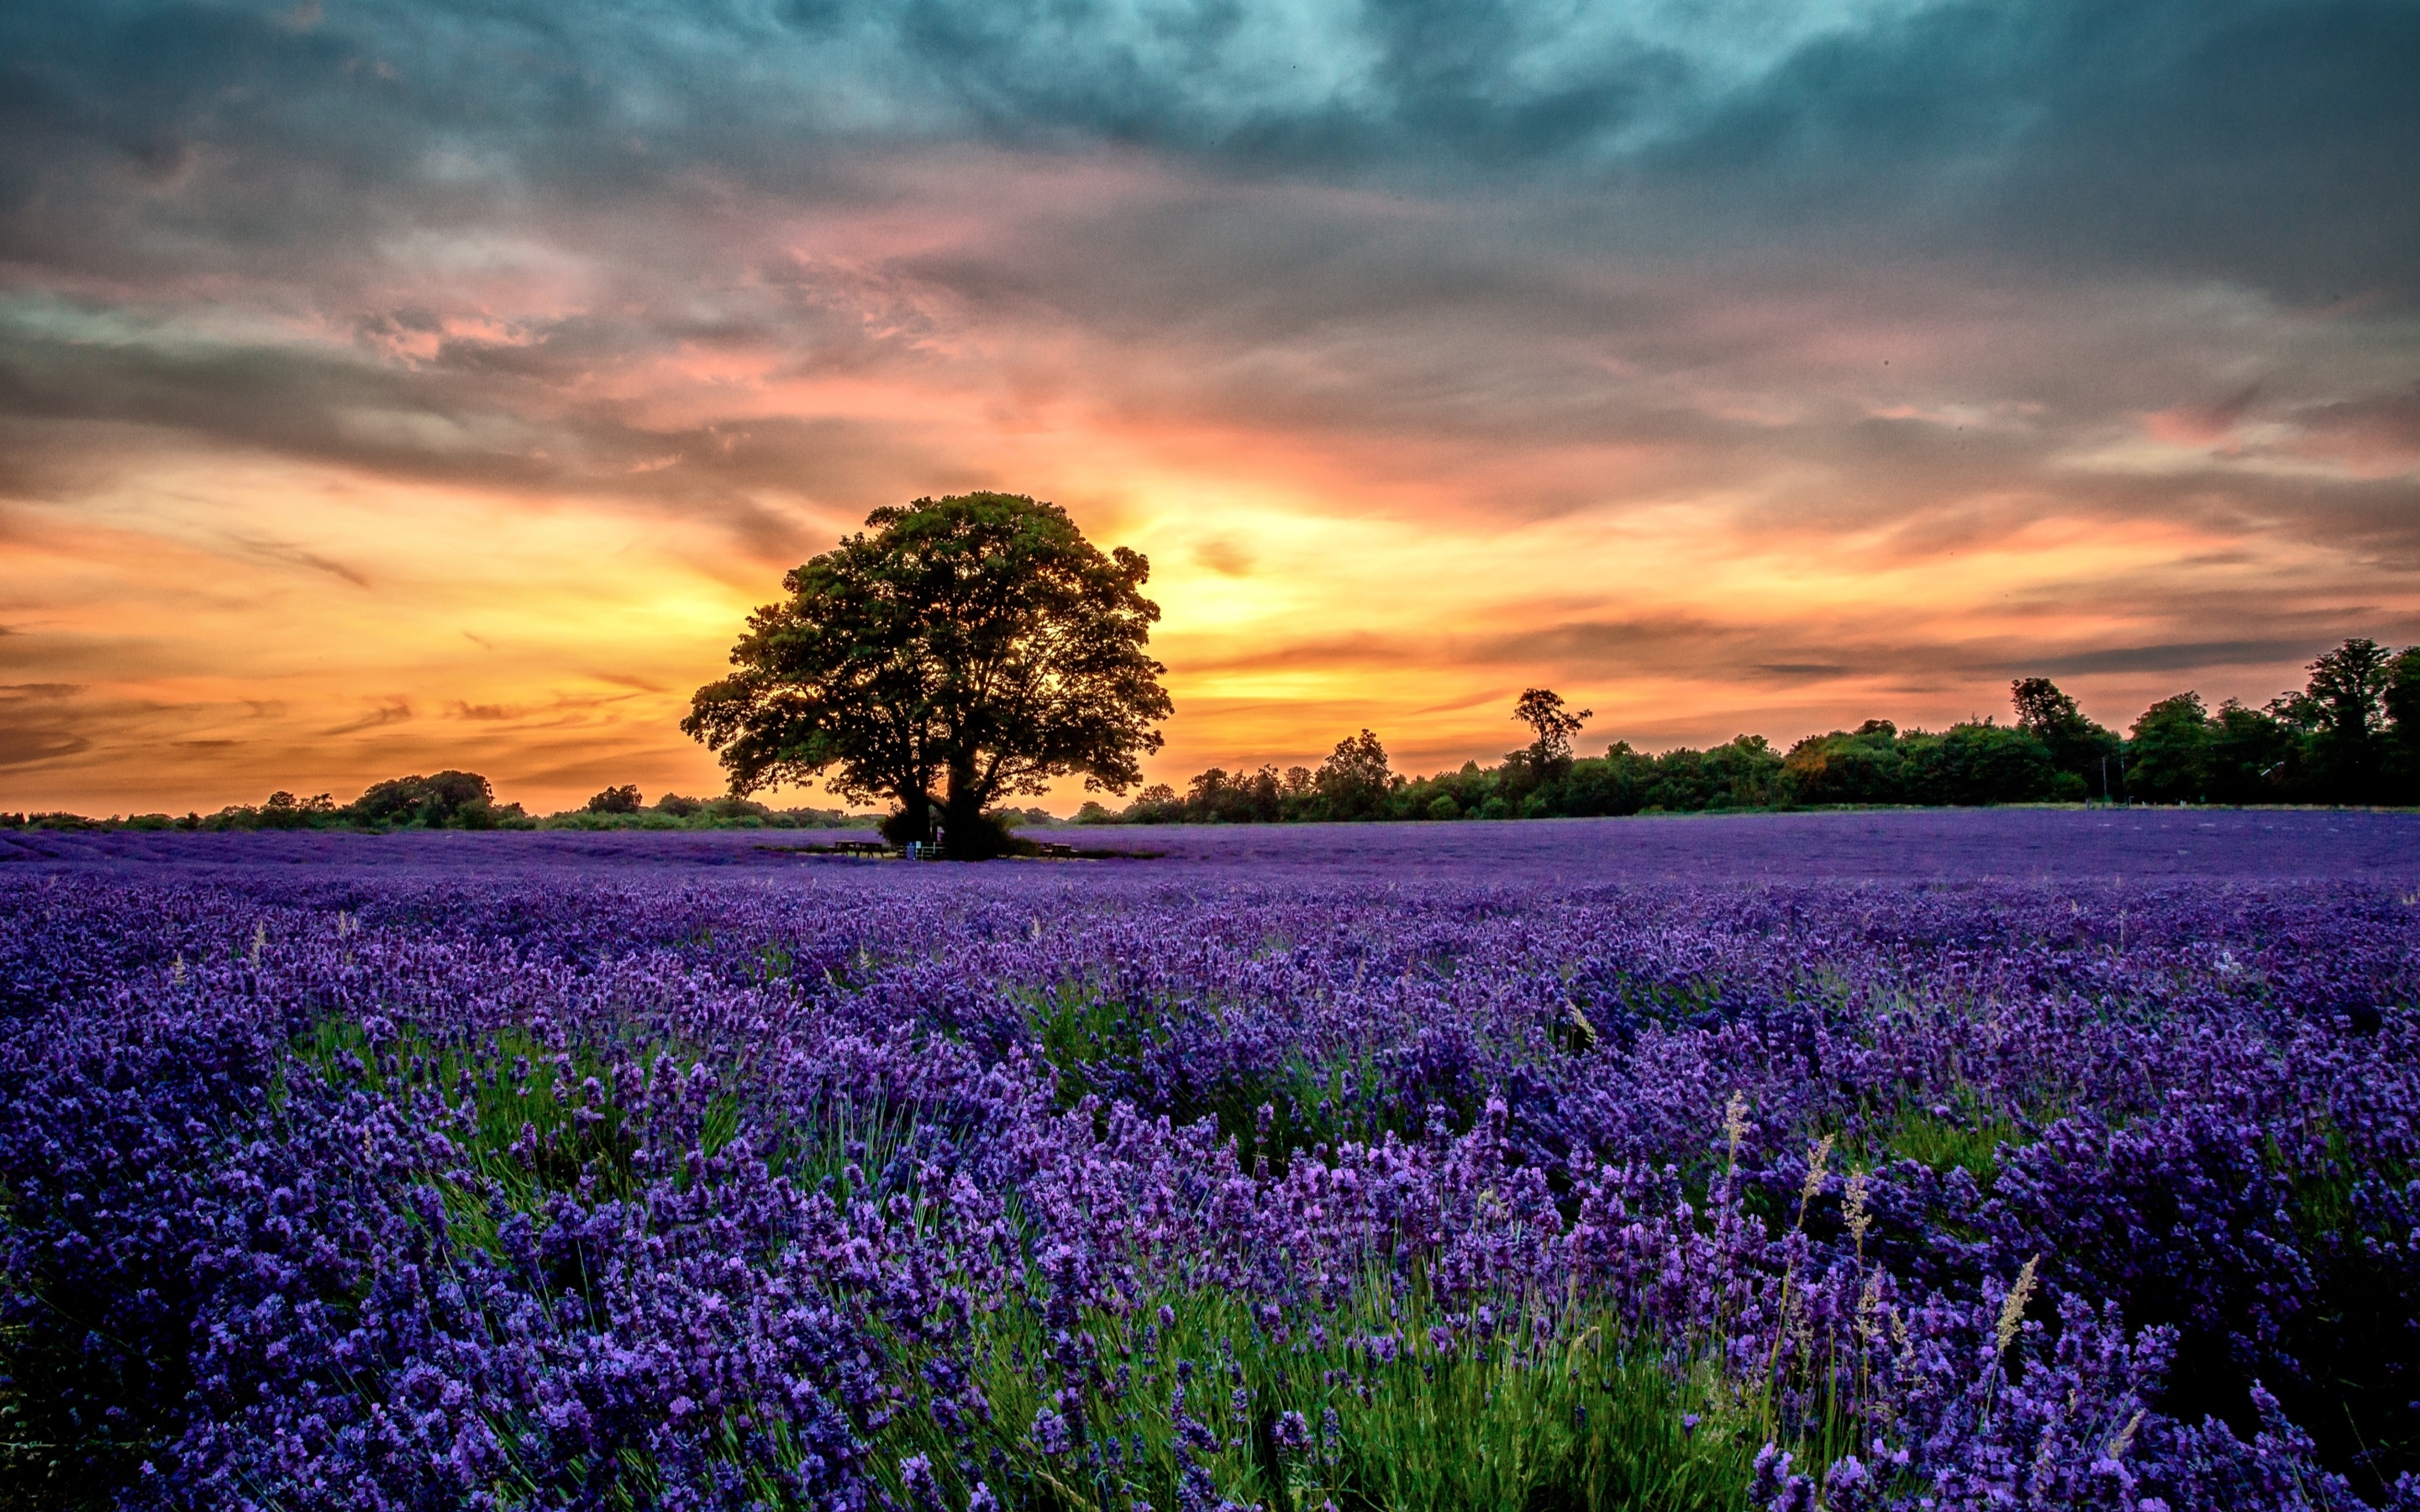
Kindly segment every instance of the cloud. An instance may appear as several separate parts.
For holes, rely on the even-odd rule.
[[[2211,641],[2130,647],[2033,658],[1998,669],[2031,674],[2063,675],[2108,671],[2167,671],[2274,664],[2284,660],[2307,659],[2327,649],[2325,643],[2316,644],[2307,640]]]
[[[1196,545],[1193,554],[1196,560],[1212,571],[1227,577],[1244,577],[1249,575],[1254,565],[1254,559],[1248,548],[1233,540],[1222,537],[1206,540]]]
[[[359,588],[366,589],[371,586],[369,578],[355,569],[289,543],[256,537],[238,535],[234,539],[241,549],[267,559],[289,563],[326,574]]]
[[[65,731],[8,724],[0,726],[0,768],[31,766],[56,761],[82,753],[91,748],[88,740]]]
[[[1828,722],[1885,697],[1906,719],[1962,709],[2020,664],[2132,699],[2150,676],[2267,677],[2346,633],[2420,634],[2419,10],[2360,1],[1844,0],[1833,5],[1183,0],[1140,8],[1088,0],[791,0],[758,8],[423,4],[76,7],[46,0],[0,12],[0,606],[9,675],[90,685],[53,740],[95,772],[175,742],[232,784],[334,740],[354,767],[278,786],[340,785],[457,739],[538,772],[633,761],[693,787],[675,691],[715,675],[747,603],[878,503],[1002,484],[1061,499],[1097,534],[1150,548],[1188,740],[1326,747],[1314,725],[1401,714],[1425,748],[1501,744],[1481,690],[1547,678],[1674,731],[1758,719]],[[537,733],[600,666],[655,732],[557,751]],[[264,748],[217,747],[235,702],[213,679],[277,684]]]
[[[37,768],[80,755],[92,748],[92,739],[80,727],[74,700],[85,690],[81,685],[57,683],[0,684],[0,770]]]
[[[697,177],[786,198],[845,193],[852,155],[970,141],[1046,154],[1138,148],[1232,174],[1460,193],[1529,180],[1594,199],[1626,248],[1737,245],[1744,232],[1921,252],[1953,247],[2071,268],[2077,258],[2294,288],[2298,298],[2412,288],[2409,258],[2420,205],[2408,192],[2420,120],[2408,83],[2420,57],[2420,21],[2408,7],[2351,1],[2177,0],[2117,8],[2080,0],[1864,4],[1820,8],[1539,6],[1510,3],[1063,5],[1032,0],[918,0],[662,14],[632,4],[587,7],[577,28],[536,5],[351,5],[303,29],[267,12],[39,4],[12,8],[0,39],[14,65],[0,209],[11,256],[123,274],[211,236],[286,255],[314,244],[369,244],[408,225],[453,225],[531,193],[597,205],[660,200]]]
[[[390,701],[346,722],[320,730],[318,733],[324,736],[343,735],[411,721],[414,716],[409,703],[402,701]]]

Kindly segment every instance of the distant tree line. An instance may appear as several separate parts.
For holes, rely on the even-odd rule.
[[[1156,783],[1121,811],[1088,802],[1078,823],[1243,823],[1581,816],[1849,805],[1953,806],[2040,802],[2407,805],[2420,803],[2420,646],[2396,653],[2356,638],[2312,662],[2307,685],[2256,708],[2230,699],[2213,711],[2190,690],[2153,703],[2122,736],[2082,715],[2074,700],[2045,677],[2011,683],[2012,722],[1988,717],[1929,733],[1878,719],[1805,738],[1785,751],[1750,733],[1707,749],[1679,748],[1651,755],[1616,741],[1602,757],[1575,758],[1569,743],[1590,711],[1572,710],[1549,689],[1528,689],[1512,715],[1534,737],[1490,768],[1470,761],[1458,770],[1415,779],[1392,772],[1379,738],[1367,729],[1339,743],[1321,766],[1202,771],[1183,791]]]
[[[813,808],[776,809],[735,795],[701,798],[667,792],[652,805],[645,803],[636,784],[609,787],[590,797],[582,809],[551,815],[538,822],[538,827],[594,829],[644,828],[828,828],[870,827],[879,822],[879,816]]]
[[[1076,823],[1243,823],[1581,816],[1849,805],[1945,806],[2039,802],[2420,805],[2420,646],[2398,652],[2355,638],[2310,663],[2306,685],[2255,707],[2231,699],[2212,710],[2192,690],[2156,702],[2121,735],[2091,720],[2047,677],[2013,682],[2011,723],[1987,717],[1928,733],[1879,719],[1806,738],[1783,752],[1752,733],[1706,749],[1681,748],[1652,755],[1617,741],[1600,757],[1575,757],[1570,744],[1591,712],[1569,709],[1551,689],[1527,689],[1512,715],[1533,737],[1497,764],[1412,779],[1394,772],[1379,737],[1368,729],[1340,742],[1320,766],[1202,771],[1182,791],[1156,783],[1122,810],[1087,801]],[[816,809],[776,810],[737,795],[700,799],[671,793],[647,805],[634,784],[605,788],[581,809],[535,819],[516,803],[498,804],[487,778],[450,770],[377,783],[349,804],[275,792],[260,806],[230,806],[209,815],[152,813],[101,821],[70,813],[0,813],[0,828],[127,828],[142,830],[851,827],[877,823],[876,816]],[[985,810],[989,825],[1003,830],[1056,822],[1040,809]]]
[[[497,804],[489,780],[478,774],[448,769],[430,776],[414,775],[375,783],[350,803],[338,806],[328,793],[300,799],[287,791],[274,792],[259,806],[231,805],[210,814],[146,813],[102,821],[65,812],[0,815],[0,827],[72,829],[86,828],[205,831],[301,829],[355,829],[380,831],[402,828],[494,829],[535,826],[518,803]]]
[[[205,831],[458,829],[464,830],[561,828],[830,828],[872,825],[877,817],[811,808],[778,810],[738,797],[697,798],[668,793],[652,805],[644,804],[635,784],[610,788],[592,797],[582,809],[534,818],[518,803],[497,803],[489,779],[476,773],[448,770],[429,776],[410,776],[374,784],[353,802],[338,806],[327,793],[300,800],[289,792],[275,792],[258,806],[230,805],[208,815],[154,813],[98,819],[68,812],[0,813],[0,829],[106,829]]]

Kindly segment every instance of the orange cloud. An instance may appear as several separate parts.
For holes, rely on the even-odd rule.
[[[1176,715],[1153,776],[1317,757],[1365,724],[1419,770],[1508,749],[1511,699],[1538,684],[1598,711],[1582,743],[1796,736],[1877,714],[1917,724],[1999,711],[2009,676],[2061,665],[2093,714],[2116,723],[2179,686],[2264,698],[2338,636],[2420,637],[2420,428],[2388,378],[2400,338],[2348,317],[2315,325],[2250,295],[2152,297],[2136,285],[2009,289],[1960,266],[1732,265],[1606,254],[1555,224],[1553,207],[1227,180],[1129,152],[1079,159],[954,149],[861,165],[862,192],[807,206],[716,188],[634,226],[552,209],[451,234],[416,230],[319,270],[309,316],[225,314],[279,308],[276,281],[160,291],[140,319],[98,298],[0,290],[0,353],[40,410],[10,416],[0,510],[0,807],[179,810],[467,766],[541,810],[615,783],[711,792],[716,767],[675,730],[690,689],[716,676],[748,609],[874,505],[975,486],[1015,487],[1064,502],[1096,538],[1150,554]]]

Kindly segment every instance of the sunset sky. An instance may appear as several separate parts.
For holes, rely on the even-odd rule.
[[[2115,727],[2175,690],[2265,701],[2344,636],[2420,641],[2420,5],[2075,0],[1462,4],[1433,0],[788,0],[700,5],[352,0],[268,6],[19,0],[0,12],[0,808],[180,811],[463,766],[540,812],[615,783],[710,794],[718,770],[675,721],[783,573],[887,502],[986,487],[1058,501],[1097,542],[1146,552],[1175,713],[1151,776],[1316,758],[1365,724],[1413,772],[1494,758],[1521,740],[1509,706],[1531,684],[1595,709],[1579,748],[1796,737],[1877,715],[1920,725],[2004,711],[2011,676],[2047,672]]]

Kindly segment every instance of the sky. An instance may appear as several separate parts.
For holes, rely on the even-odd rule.
[[[2264,702],[2344,637],[2420,638],[2420,5],[2187,0],[752,0],[748,3],[333,0],[262,5],[19,0],[0,11],[0,808],[174,812],[459,766],[541,812],[613,784],[711,794],[719,770],[676,721],[783,575],[889,503],[985,487],[1057,501],[1098,544],[1145,552],[1174,713],[1148,775],[1306,762],[1365,725],[1410,772],[1494,759],[1522,740],[1509,708],[1532,685],[1594,710],[1580,749],[1801,736],[1878,716],[1918,726],[2005,712],[2011,677],[2050,674],[2115,728],[2176,690]]]

